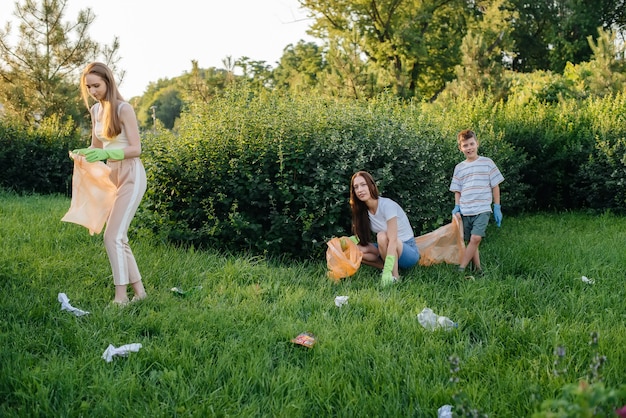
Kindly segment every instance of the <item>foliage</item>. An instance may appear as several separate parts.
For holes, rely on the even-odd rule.
[[[318,90],[330,94],[340,94],[344,97],[372,97],[383,91],[391,91],[398,97],[433,101],[451,81],[449,88],[455,95],[461,92],[490,91],[497,97],[506,97],[508,78],[504,69],[520,72],[547,71],[560,74],[567,66],[588,62],[596,50],[586,40],[595,35],[597,30],[623,32],[625,25],[624,0],[603,0],[590,9],[586,3],[575,0],[562,0],[551,2],[532,2],[517,0],[460,1],[420,0],[351,1],[333,0],[300,0],[300,4],[309,10],[313,23],[310,33],[322,40],[327,68],[319,79]],[[595,76],[599,82],[605,75]]]
[[[277,67],[272,71],[272,75],[276,89],[286,89],[297,93],[309,91],[317,86],[318,82],[318,78],[324,71],[326,66],[321,49],[318,45],[312,42],[306,42],[301,40],[295,46],[290,44],[284,50]]]
[[[597,351],[599,335],[594,331],[591,335],[590,346],[596,350],[590,364],[587,378],[579,380],[578,384],[570,383],[564,386],[560,397],[543,401],[539,412],[533,414],[533,418],[548,418],[611,417],[616,416],[619,407],[626,397],[626,385],[621,385],[617,388],[606,387],[602,381],[601,369],[607,360],[606,356],[600,355]],[[566,349],[560,346],[555,351],[556,359],[554,363],[558,368],[566,361],[565,357]],[[554,369],[555,375],[567,373],[567,369]],[[626,405],[621,409],[626,411]]]
[[[402,103],[383,97],[371,102],[331,101],[311,97],[270,94],[255,96],[243,88],[236,88],[207,105],[195,104],[182,118],[178,136],[164,135],[145,141],[145,158],[151,186],[147,196],[146,214],[154,230],[173,240],[234,250],[246,249],[253,252],[311,257],[324,250],[323,244],[332,236],[344,235],[350,231],[349,196],[349,179],[354,172],[364,168],[374,175],[382,192],[400,203],[406,210],[418,235],[442,225],[447,220],[452,197],[448,190],[451,173],[459,158],[454,136],[444,137],[431,126],[412,127],[416,113],[404,114]],[[495,160],[511,160],[515,150],[496,136],[492,142],[485,141],[485,149],[490,149]],[[514,193],[520,185],[515,182],[524,160],[515,155],[517,163],[506,167],[511,179],[509,189]]]
[[[624,59],[625,43],[617,44],[615,31],[606,31],[599,29],[596,43],[591,36],[587,37],[589,44],[593,51],[592,59],[588,62],[584,62],[577,65],[567,64],[563,75],[572,85],[572,89],[576,92],[578,97],[600,97],[617,94],[626,90],[626,63]]]
[[[521,72],[531,72],[539,70],[561,73],[569,62],[575,64],[588,61],[592,54],[592,50],[587,42],[587,37],[595,35],[599,27],[607,31],[613,28],[624,28],[626,24],[626,16],[624,12],[624,0],[597,0],[591,8],[589,3],[573,0],[561,0],[549,2],[529,2],[525,0],[511,0],[519,16],[513,25],[514,29],[512,35],[515,41],[516,47],[514,59],[512,65],[513,70]]]
[[[0,164],[3,168],[0,172],[0,188],[21,193],[61,193],[69,196],[71,189],[71,180],[73,165],[67,152],[85,144],[80,142],[79,135],[71,121],[62,122],[55,117],[44,120],[38,129],[28,129],[17,123],[0,122]]]
[[[144,133],[144,161],[148,170],[149,187],[142,215],[151,228],[168,240],[260,254],[313,257],[325,250],[324,244],[329,237],[345,235],[350,229],[347,182],[354,171],[364,168],[373,173],[383,193],[399,201],[409,214],[417,236],[447,222],[452,195],[447,191],[453,167],[462,157],[454,142],[459,129],[472,128],[480,139],[480,153],[493,159],[506,177],[501,186],[504,215],[539,210],[611,210],[622,214],[626,203],[626,120],[626,100],[623,94],[582,100],[563,100],[553,103],[502,101],[494,104],[491,97],[479,95],[433,103],[403,102],[384,94],[368,101],[328,100],[308,95],[255,94],[248,86],[235,84],[221,96],[214,96],[209,103],[196,102],[183,114],[178,134],[161,129]],[[88,145],[70,126],[52,118],[42,121],[38,129],[18,128],[20,124],[0,123],[0,159],[3,165],[2,186],[19,192],[69,193],[71,162],[67,157],[68,150]]]
[[[589,208],[620,211],[624,210],[622,189],[614,186],[623,183],[625,163],[620,152],[625,134],[624,113],[625,99],[623,94],[599,98],[591,98],[584,100],[563,100],[553,104],[536,102],[524,103],[510,101],[493,104],[492,98],[479,95],[472,98],[439,102],[426,114],[431,115],[431,123],[436,126],[447,127],[450,136],[464,127],[471,127],[479,134],[479,140],[483,136],[501,138],[502,142],[511,146],[527,161],[517,170],[512,170],[521,176],[512,180],[523,185],[515,190],[524,193],[507,196],[527,210],[555,210]],[[514,157],[500,161],[494,159],[502,171],[506,170],[508,164],[517,165],[521,163]],[[507,180],[502,185],[503,189],[509,185],[507,174],[503,171]],[[490,155],[481,143],[481,152]],[[503,197],[503,202],[510,200]]]
[[[544,401],[560,397],[565,386],[587,378],[596,352],[607,357],[601,369],[604,393],[619,389],[624,382],[626,333],[623,326],[624,276],[623,235],[626,219],[606,213],[599,216],[569,212],[505,217],[501,228],[489,227],[480,254],[487,274],[475,281],[461,279],[451,266],[417,267],[403,272],[400,284],[381,290],[378,271],[363,265],[354,277],[335,283],[327,278],[324,257],[308,263],[281,264],[262,257],[232,257],[216,251],[185,250],[162,243],[134,221],[129,235],[148,293],[148,299],[120,310],[107,304],[113,298],[114,287],[101,236],[90,236],[83,227],[58,221],[69,208],[69,198],[57,196],[18,196],[0,193],[0,327],[0,415],[7,418],[30,416],[190,416],[375,416],[434,417],[439,406],[452,403],[453,412],[478,410],[492,417],[530,417]],[[459,323],[457,330],[431,332],[421,327],[415,317],[425,306]],[[120,345],[141,342],[141,350],[107,364],[100,356],[109,344]],[[91,313],[79,318],[61,309],[56,297],[65,292],[73,306]],[[310,349],[292,344],[290,340],[305,331],[315,334],[317,343]],[[566,372],[553,374],[556,348],[568,347],[559,369]],[[450,382],[449,357],[456,356],[460,365],[455,383]],[[348,304],[338,309],[332,302],[337,295],[349,295]],[[617,401],[603,404],[606,411],[625,404],[624,394]],[[174,286],[186,290],[202,287],[183,297],[169,290]],[[598,331],[598,346],[588,345],[589,333]],[[596,280],[594,285],[581,282],[581,274]]]
[[[594,209],[609,208],[620,212],[626,205],[626,104],[625,93],[612,98],[589,100],[586,107],[581,109],[595,125],[595,147],[586,160],[581,162],[582,166],[579,173],[580,199],[585,201],[587,206]]]
[[[45,118],[52,117],[60,118],[62,123],[69,119],[80,123],[85,112],[83,105],[79,102],[78,79],[83,66],[101,56],[114,68],[117,61],[116,54],[120,44],[116,38],[110,46],[100,46],[89,37],[89,27],[96,17],[89,8],[80,11],[75,22],[63,22],[67,0],[45,0],[16,2],[15,16],[19,23],[19,34],[17,44],[11,45],[11,26],[9,21],[4,29],[0,32],[0,101],[9,117],[21,120],[29,125],[35,125]]]
[[[454,65],[458,62],[457,54],[465,28],[463,18],[467,13],[464,1],[418,0],[399,1],[389,0],[374,2],[361,0],[349,2],[338,0],[300,0],[301,5],[310,10],[314,21],[310,31],[336,50],[339,44],[348,53],[344,59],[336,57],[339,62],[354,62],[355,57],[366,60],[362,65],[374,66],[379,74],[377,78],[387,80],[384,86],[398,96],[404,98],[419,97],[430,98],[443,88],[445,82],[453,78]],[[327,59],[331,70],[348,79],[352,79],[343,67],[335,65],[331,59]]]
[[[504,56],[511,56],[513,48],[511,37],[512,26],[510,22],[516,20],[517,14],[507,9],[508,2],[504,0],[489,1],[487,6],[483,6],[480,18],[470,25],[467,33],[463,39],[460,50],[462,54],[461,62],[456,68],[456,79],[447,86],[448,93],[468,96],[482,92],[490,94],[498,100],[506,96],[507,90],[502,62]]]

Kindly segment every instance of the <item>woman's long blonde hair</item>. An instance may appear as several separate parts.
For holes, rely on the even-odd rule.
[[[91,111],[90,97],[88,89],[86,85],[86,76],[89,74],[94,74],[101,78],[106,83],[106,97],[99,101],[103,107],[102,112],[103,117],[102,121],[103,129],[103,135],[108,139],[113,139],[121,133],[122,128],[117,109],[119,103],[124,101],[117,87],[113,73],[107,65],[99,62],[92,62],[84,70],[81,76],[80,85],[82,98],[87,108]],[[91,115],[95,118],[98,115]]]

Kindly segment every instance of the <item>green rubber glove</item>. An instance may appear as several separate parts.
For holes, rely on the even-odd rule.
[[[80,154],[85,155],[85,153],[90,149],[88,148],[83,148],[81,149],[76,149],[71,152],[74,154]]]
[[[348,238],[356,244],[358,244],[360,240],[359,240],[358,236],[353,235]]]
[[[118,149],[108,150],[97,148],[92,148],[85,151],[86,160],[89,162],[102,161],[108,159],[120,160],[124,159],[124,153],[123,149]]]
[[[388,255],[385,259],[381,281],[381,285],[386,286],[394,283],[392,274],[393,268],[395,264],[396,256]]]

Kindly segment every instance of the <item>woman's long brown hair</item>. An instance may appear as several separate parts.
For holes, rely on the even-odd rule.
[[[353,233],[359,237],[359,244],[364,245],[368,244],[370,242],[371,234],[371,229],[367,206],[364,201],[359,200],[354,191],[354,180],[359,176],[364,178],[369,190],[371,198],[378,199],[379,195],[378,189],[371,174],[365,171],[358,171],[352,176],[350,184],[350,204],[352,212],[352,223]]]

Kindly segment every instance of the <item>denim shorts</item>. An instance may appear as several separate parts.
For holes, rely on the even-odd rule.
[[[403,242],[403,250],[401,255],[398,261],[398,267],[405,269],[412,267],[418,263],[420,257],[419,250],[415,241],[415,238],[413,238]],[[373,243],[374,246],[378,248],[378,243]]]
[[[415,238],[411,238],[411,239],[403,242],[403,250],[401,255],[398,261],[399,268],[406,269],[412,267],[418,263],[420,257],[419,250],[415,242]]]

